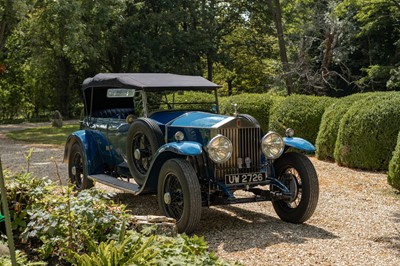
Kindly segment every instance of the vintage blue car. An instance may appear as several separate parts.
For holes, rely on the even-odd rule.
[[[136,195],[143,193],[156,193],[160,209],[167,216],[176,219],[178,231],[189,233],[193,231],[200,220],[202,206],[206,206],[264,201],[271,201],[277,214],[282,220],[294,223],[303,223],[311,217],[317,205],[319,193],[318,179],[315,169],[306,155],[291,150],[315,151],[314,146],[307,141],[293,136],[293,130],[287,129],[285,138],[271,131],[264,134],[257,120],[248,114],[239,114],[236,110],[231,116],[219,114],[217,92],[219,86],[201,77],[169,74],[111,73],[97,75],[83,81],[84,115],[80,130],[73,133],[68,137],[65,148],[65,158],[68,162],[69,178],[78,190],[87,189],[93,186],[94,180]],[[194,97],[189,101],[182,101],[182,94],[190,94],[192,91],[205,93],[207,101]],[[252,192],[251,196],[242,196],[250,193],[234,193],[239,190]]]

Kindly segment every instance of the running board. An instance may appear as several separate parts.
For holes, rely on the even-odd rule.
[[[88,178],[96,181],[109,186],[125,191],[125,192],[130,193],[136,195],[140,194],[142,187],[134,183],[130,183],[126,181],[121,180],[111,176],[103,174],[99,174],[95,175],[92,175],[88,176]]]

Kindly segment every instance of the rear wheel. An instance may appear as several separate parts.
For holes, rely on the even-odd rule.
[[[276,177],[290,190],[291,194],[290,200],[277,200],[272,202],[274,208],[278,216],[285,221],[295,223],[303,223],[311,217],[315,210],[317,205],[319,194],[319,187],[317,175],[314,167],[309,159],[304,154],[294,153],[286,153],[274,162]],[[271,189],[276,191],[279,189],[273,187]]]
[[[74,143],[71,148],[69,155],[68,166],[68,171],[70,182],[75,185],[75,189],[79,191],[93,187],[93,181],[87,177],[87,172],[86,174],[85,166],[86,162],[84,158],[84,154],[79,144],[78,143]]]
[[[153,156],[161,145],[163,144],[163,135],[158,125],[152,120],[146,118],[142,118],[136,120],[132,123],[128,133],[127,142],[127,153],[128,165],[131,173],[137,184],[143,185],[152,160]]]
[[[175,158],[165,162],[160,171],[158,183],[158,193],[157,195],[160,209],[164,215],[175,219],[179,233],[191,233],[196,227],[200,219],[202,206],[200,185],[196,174],[190,163],[183,159]]]

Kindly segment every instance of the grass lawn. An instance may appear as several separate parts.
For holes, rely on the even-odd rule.
[[[57,128],[49,126],[45,127],[32,128],[14,132],[10,132],[6,134],[7,137],[15,140],[24,141],[31,143],[43,144],[64,145],[68,136],[73,132],[79,129],[79,125],[65,125],[61,128]]]

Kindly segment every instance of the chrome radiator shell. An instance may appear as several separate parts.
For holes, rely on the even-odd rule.
[[[213,130],[213,135],[221,134],[229,139],[233,145],[233,150],[231,158],[227,162],[220,164],[215,164],[215,177],[219,180],[223,180],[227,174],[257,173],[260,172],[261,166],[261,129],[259,125],[255,125],[249,121],[243,118],[233,118],[224,124],[219,126],[216,130]]]

